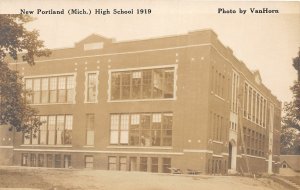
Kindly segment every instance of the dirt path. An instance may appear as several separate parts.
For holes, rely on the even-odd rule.
[[[22,187],[27,188],[52,189],[61,190],[70,189],[107,190],[132,190],[136,189],[141,190],[184,190],[182,189],[195,190],[203,189],[212,190],[283,190],[284,188],[270,180],[265,178],[254,179],[245,177],[227,176],[208,176],[204,175],[198,176],[190,176],[176,175],[135,172],[104,171],[96,170],[71,170],[36,168],[22,168],[18,167],[4,168],[0,167],[0,188],[5,187],[13,187],[18,188]]]

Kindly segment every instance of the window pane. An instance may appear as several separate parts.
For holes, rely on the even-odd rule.
[[[136,72],[133,72],[132,75],[132,97],[133,99],[137,99],[141,98],[141,75],[142,75],[140,71]]]
[[[32,99],[33,98],[32,94],[33,80],[31,79],[26,79],[25,82],[25,89],[28,91],[26,95],[26,100],[29,102],[27,103],[31,103],[33,102]]]
[[[165,72],[165,76],[164,91],[164,98],[173,98],[174,86],[174,71],[172,70],[166,70]]]
[[[163,173],[170,173],[170,169],[169,169],[171,166],[171,158],[163,158]]]
[[[44,165],[44,155],[43,154],[39,154],[38,157],[38,167],[43,167]]]
[[[55,144],[55,133],[56,121],[56,117],[54,116],[49,116],[48,121],[49,119],[48,124],[48,144],[53,145]]]
[[[73,116],[71,115],[66,115],[66,119],[65,123],[66,121],[65,127],[64,142],[64,144],[72,144],[72,132],[73,120]]]
[[[120,157],[119,161],[120,163],[119,162],[120,168],[121,171],[126,171],[127,169],[127,158],[125,157]]]
[[[119,115],[111,115],[111,130],[118,130],[119,128]]]
[[[142,171],[146,172],[147,170],[147,157],[141,157],[140,160],[140,171]]]
[[[57,116],[57,122],[56,137],[56,144],[60,145],[63,144],[64,144],[63,134],[64,128],[64,121],[65,117],[63,116]]]
[[[93,160],[94,162],[93,156],[85,156],[85,167],[88,168],[93,168]]]
[[[94,145],[94,131],[87,131],[87,143],[86,141],[87,145]]]
[[[142,93],[143,98],[151,98],[152,94],[152,70],[144,70],[142,73],[142,81],[143,79],[142,88],[143,88]]]
[[[163,92],[163,70],[161,69],[156,69],[154,70],[153,71],[153,98],[162,98]]]
[[[67,76],[67,102],[69,103],[73,102],[74,90],[74,76]]]
[[[57,78],[55,77],[51,77],[50,80],[50,103],[56,103],[57,101]]]
[[[111,131],[110,142],[110,144],[118,144],[118,131]]]
[[[96,100],[96,93],[97,81],[97,77],[96,73],[88,73],[88,77],[87,81],[88,79],[87,94],[87,101],[90,102],[95,102]]]
[[[128,144],[128,137],[129,121],[129,115],[121,115],[121,124],[120,128],[121,132],[120,137],[120,143],[123,144]]]
[[[40,116],[40,120],[42,123],[42,125],[40,127],[40,144],[47,144],[47,116]]]
[[[122,90],[122,99],[129,99],[130,97],[130,86],[131,74],[129,73],[122,73],[122,82],[121,86]]]
[[[151,158],[151,172],[157,173],[158,171],[158,158]]]
[[[41,94],[42,98],[42,103],[48,103],[49,95],[49,79],[47,78],[42,78],[42,96]]]
[[[94,114],[87,114],[86,118],[87,120],[86,128],[87,132],[87,142],[86,140],[87,145],[94,145],[94,121],[95,117],[94,119]]]
[[[108,164],[109,170],[117,170],[116,163],[116,157],[108,157]]]
[[[32,103],[36,104],[39,104],[40,102],[41,93],[40,89],[41,81],[40,79],[34,79],[33,93],[34,97],[33,96],[34,102]]]

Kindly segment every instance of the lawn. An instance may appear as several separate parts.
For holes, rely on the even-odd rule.
[[[160,174],[137,172],[104,171],[100,170],[82,170],[58,169],[36,168],[12,167],[0,167],[0,188],[33,188],[51,190],[49,189],[56,190],[75,189],[81,190],[85,189],[90,190],[132,190],[136,189],[141,190],[184,190],[182,189],[193,190],[205,189],[212,190],[284,190],[284,188],[270,179],[264,178],[253,178],[234,176],[209,176],[205,175],[193,176],[182,175]]]

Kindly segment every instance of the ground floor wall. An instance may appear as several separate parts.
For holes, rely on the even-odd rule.
[[[174,152],[153,154],[149,152],[149,154],[145,153],[108,153],[86,152],[74,152],[62,151],[58,152],[54,151],[22,151],[14,151],[13,158],[13,165],[37,167],[62,168],[68,168],[110,170],[135,171],[166,173],[170,173],[174,170],[178,169],[183,173],[187,173],[190,171],[195,171],[202,173],[216,175],[224,175],[228,174],[229,167],[228,164],[228,155],[215,155],[209,152]],[[260,157],[239,156],[237,159],[237,172],[242,173],[267,173],[267,160]],[[274,171],[276,171],[276,165],[274,162]]]
[[[13,159],[14,155],[13,153],[13,149],[9,147],[0,147],[0,165],[9,165],[7,166],[13,165]]]

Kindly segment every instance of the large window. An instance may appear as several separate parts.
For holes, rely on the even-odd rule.
[[[243,107],[244,111],[244,117],[260,126],[265,127],[266,127],[266,106],[267,102],[265,98],[256,90],[247,83],[245,82],[243,97],[244,95],[244,103]]]
[[[111,100],[118,100],[141,99],[163,99],[174,98],[174,66],[169,68],[147,69],[141,70],[114,72],[111,73]]]
[[[111,117],[110,144],[115,144],[124,145],[139,146],[172,146],[172,137],[173,113],[138,113],[136,114],[112,114]]]
[[[262,133],[253,130],[248,127],[243,127],[244,139],[245,144],[246,148],[246,153],[250,155],[263,157],[264,155],[265,150],[264,143],[264,136]]]
[[[32,135],[24,134],[24,144],[28,144],[55,145],[67,145],[72,144],[72,134],[73,116],[71,115],[51,115],[49,116],[41,116],[39,117],[42,124],[39,130],[35,135],[31,134]],[[28,136],[30,137],[32,138],[28,138]]]
[[[97,102],[98,86],[98,71],[94,72],[86,72],[86,93],[85,102],[92,103],[93,103]]]
[[[26,90],[28,90],[26,98],[29,103],[34,104],[60,103],[73,103],[74,97],[74,75],[61,75],[57,76],[51,76],[28,78],[25,79],[25,86]]]

